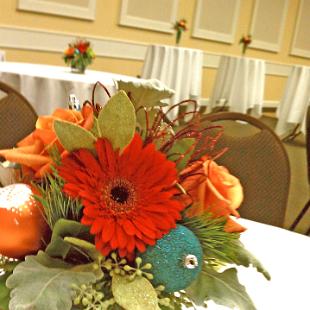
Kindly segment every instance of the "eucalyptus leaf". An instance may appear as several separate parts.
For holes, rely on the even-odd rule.
[[[103,255],[96,249],[96,248],[94,244],[84,240],[78,238],[70,237],[65,237],[64,240],[65,242],[70,244],[71,245],[78,247],[85,251],[89,256],[91,258],[94,260],[96,260]]]
[[[158,80],[156,79],[149,79],[151,80],[127,81],[117,81],[119,91],[120,90],[124,90],[130,97],[134,105],[136,110],[141,106],[148,107],[163,106],[167,105],[160,101],[168,98],[173,97],[174,91]]]
[[[79,149],[84,148],[93,151],[95,148],[94,144],[97,138],[89,131],[76,124],[65,121],[59,120],[54,120],[54,129],[57,136],[61,144],[66,150],[70,152]]]
[[[11,273],[10,272],[6,272],[0,276],[0,309],[3,310],[7,310],[8,308],[9,300],[10,296],[10,291],[8,287],[6,285],[6,281],[8,277],[9,277]]]
[[[177,167],[178,171],[179,171],[183,170],[186,166],[192,155],[194,151],[194,145],[197,141],[193,138],[183,138],[183,139],[175,141],[175,142],[172,147],[169,151],[168,154],[168,158],[173,161],[180,159],[180,155],[184,156],[182,159],[177,162]]]
[[[107,138],[110,142],[114,149],[122,149],[131,142],[135,132],[136,126],[136,116],[134,107],[132,103],[124,91],[120,91],[111,98],[101,110],[98,116],[98,120],[99,130],[101,137]]]
[[[154,288],[150,282],[146,278],[142,277],[135,277],[133,281],[129,281],[127,277],[118,275],[114,275],[112,279],[112,291],[115,301],[126,310],[159,310],[157,294]]]
[[[35,309],[54,310],[70,310],[72,306],[72,302],[71,298],[72,294],[72,285],[79,285],[96,282],[96,278],[94,274],[89,272],[76,272],[69,269],[57,268],[49,268],[41,264],[37,260],[35,256],[27,256],[24,262],[20,263],[15,269],[13,273],[7,280],[6,284],[11,290],[11,297],[9,305],[10,310],[31,310]]]
[[[252,266],[259,272],[262,273],[267,280],[270,280],[271,278],[270,274],[268,272],[256,257],[248,251],[240,241],[241,240],[235,240],[235,249],[233,257],[233,263],[247,267]]]
[[[64,259],[66,258],[69,252],[72,247],[72,245],[64,241],[64,238],[69,236],[76,237],[90,241],[91,236],[90,236],[88,227],[78,222],[64,219],[59,219],[56,223],[54,227],[52,237],[50,242],[45,251],[49,255],[53,257],[61,257]]]
[[[239,283],[237,275],[237,270],[233,268],[228,269],[220,273],[210,268],[204,268],[197,279],[186,290],[186,292],[191,299],[198,305],[202,305],[206,300],[212,300],[218,304],[232,308],[236,307],[240,310],[254,310],[256,309],[253,303],[247,293],[244,286]]]

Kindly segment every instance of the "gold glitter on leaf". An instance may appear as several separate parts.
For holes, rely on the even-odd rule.
[[[122,276],[118,275],[114,275],[112,281],[112,290],[114,297],[115,301],[121,306],[127,310],[159,310],[157,294],[151,283],[147,279],[143,277],[135,277],[133,281],[129,281],[127,277]]]

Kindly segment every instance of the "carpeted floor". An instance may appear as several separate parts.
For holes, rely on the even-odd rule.
[[[302,133],[293,140],[289,142],[285,142],[284,145],[288,153],[290,163],[291,171],[291,180],[289,197],[284,227],[289,227],[292,223],[309,198],[309,188],[307,176],[307,169],[306,150],[305,137]],[[306,232],[310,225],[310,210],[297,227],[295,231],[302,233]],[[269,116],[264,116],[260,119],[271,128],[275,128],[276,122],[276,118]]]

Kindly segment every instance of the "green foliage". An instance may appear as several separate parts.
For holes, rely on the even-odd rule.
[[[152,310],[156,310],[160,309],[158,305],[158,301],[157,294],[154,288],[150,282],[146,278],[142,277],[135,277],[133,281],[131,281],[126,277],[118,275],[114,275],[112,279],[112,290],[115,301],[121,306],[127,310],[146,310],[144,309]]]
[[[215,259],[225,262],[232,262],[231,258],[235,250],[235,241],[239,239],[239,234],[235,233],[229,233],[224,231],[224,227],[226,222],[226,218],[212,218],[212,215],[207,213],[202,214],[202,215],[190,218],[184,217],[182,221],[182,224],[190,229],[196,236],[199,240],[201,244],[204,253],[205,259],[213,261]]]
[[[231,259],[232,262],[238,265],[241,265],[247,267],[251,266],[257,269],[258,272],[262,273],[267,280],[270,280],[271,278],[270,274],[268,272],[260,262],[260,261],[251,254],[244,246],[240,241],[241,240],[236,240],[234,241],[235,247]]]
[[[53,310],[70,310],[72,306],[72,302],[71,298],[72,292],[72,285],[80,285],[84,283],[93,283],[96,279],[93,273],[87,272],[81,272],[71,271],[70,268],[50,268],[43,265],[38,260],[36,256],[27,256],[24,262],[20,263],[15,269],[13,273],[6,282],[9,289],[11,289],[11,299],[9,305],[11,310],[23,309],[26,310],[36,309]]]
[[[78,125],[66,121],[58,120],[54,120],[54,130],[62,146],[69,152],[83,148],[87,149],[94,152],[95,147],[94,145],[96,138],[91,132],[85,129]]]
[[[117,94],[110,98],[110,99],[102,109],[98,116],[99,132],[100,136],[108,139],[111,143],[114,149],[122,149],[130,143],[135,133],[136,123],[136,117],[135,110],[132,103],[129,99],[124,91],[119,91]]]
[[[92,238],[89,233],[89,228],[81,223],[75,221],[63,219],[59,219],[56,223],[53,229],[52,237],[50,242],[46,249],[47,254],[53,257],[60,257],[66,259],[71,254],[74,258],[75,254],[78,257],[82,256],[87,257],[87,255],[76,247],[69,243],[64,240],[64,238],[69,236],[78,238],[89,241],[93,239]]]
[[[263,266],[250,252],[246,250],[244,246],[239,239],[240,235],[237,233],[229,233],[224,231],[225,222],[226,222],[225,218],[218,218],[214,219],[210,214],[206,213],[196,217],[183,219],[183,224],[193,231],[194,233],[200,241],[204,252],[205,258],[209,263],[216,264],[227,264],[225,263],[240,265],[247,267],[251,266],[257,269],[258,272],[262,273],[267,280],[270,280],[270,276],[267,270]]]
[[[62,190],[64,183],[62,179],[58,175],[55,170],[52,175],[47,175],[45,178],[45,182],[43,182],[43,185],[36,185],[41,195],[34,195],[34,198],[39,201],[42,205],[44,209],[43,216],[52,230],[56,222],[60,219],[66,219],[79,220],[80,216],[80,212],[82,208],[82,204],[77,200],[72,199],[65,195]]]
[[[233,268],[228,269],[223,272],[217,272],[211,268],[205,267],[198,278],[194,282],[186,291],[187,293],[193,300],[197,305],[202,305],[207,300],[211,299],[218,304],[226,306],[232,308],[236,307],[240,310],[255,310],[255,307],[247,293],[244,286],[239,283],[237,276],[237,270]]]
[[[136,82],[128,81],[130,82],[121,81],[117,81],[118,85],[118,89],[126,92],[129,96],[136,110],[142,106],[148,108],[162,106],[166,105],[162,103],[161,100],[169,98],[174,94],[173,90],[168,88],[158,80],[150,80],[141,82]]]
[[[177,167],[178,171],[180,171],[184,169],[188,163],[195,148],[194,146],[196,139],[192,138],[186,138],[179,140],[175,141],[175,142],[172,147],[169,151],[168,154],[168,158],[173,161],[177,161]],[[177,160],[180,158],[181,156],[181,160]]]
[[[7,310],[8,308],[10,291],[8,287],[7,289],[6,282],[7,278],[10,276],[11,272],[6,272],[1,275],[1,268],[0,271],[0,309],[3,310]]]

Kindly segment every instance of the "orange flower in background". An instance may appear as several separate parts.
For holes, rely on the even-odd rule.
[[[75,49],[74,47],[70,47],[66,49],[64,53],[67,57],[70,57],[74,55]]]
[[[52,163],[52,159],[50,156],[49,151],[56,146],[62,156],[66,153],[57,138],[53,128],[53,124],[54,120],[63,120],[80,125],[89,131],[93,125],[93,110],[90,106],[85,105],[81,112],[67,109],[56,109],[52,115],[48,116],[40,116],[36,123],[36,129],[22,140],[17,143],[17,147],[12,149],[0,150],[0,155],[9,161],[21,164],[23,169],[24,174],[38,178],[41,178],[45,173],[50,172],[50,167]]]
[[[230,214],[239,218],[239,213],[235,210],[241,205],[243,198],[243,189],[238,179],[229,173],[229,172],[225,167],[217,165],[214,161],[208,159],[206,160],[203,159],[196,162],[188,168],[183,171],[182,174],[190,174],[181,184],[191,198],[192,205],[187,212],[188,217],[199,215],[205,212],[210,212],[216,217],[226,217],[227,221],[225,227],[225,231],[230,232],[241,232],[246,229],[231,219]]]
[[[62,164],[59,168],[59,174],[65,181],[64,192],[73,198],[80,198],[84,206],[82,224],[91,226],[91,234],[95,235],[95,243],[98,250],[106,256],[113,250],[117,249],[120,256],[131,257],[136,249],[141,252],[145,251],[147,245],[155,245],[156,241],[176,226],[176,221],[182,218],[180,214],[185,205],[174,199],[177,189],[173,186],[177,178],[177,171],[174,163],[166,159],[165,155],[155,149],[155,145],[151,143],[144,147],[141,137],[137,134],[121,154],[113,150],[111,144],[105,139],[98,139],[96,145],[98,158],[94,157],[88,150],[82,149],[71,153],[63,159]]]

